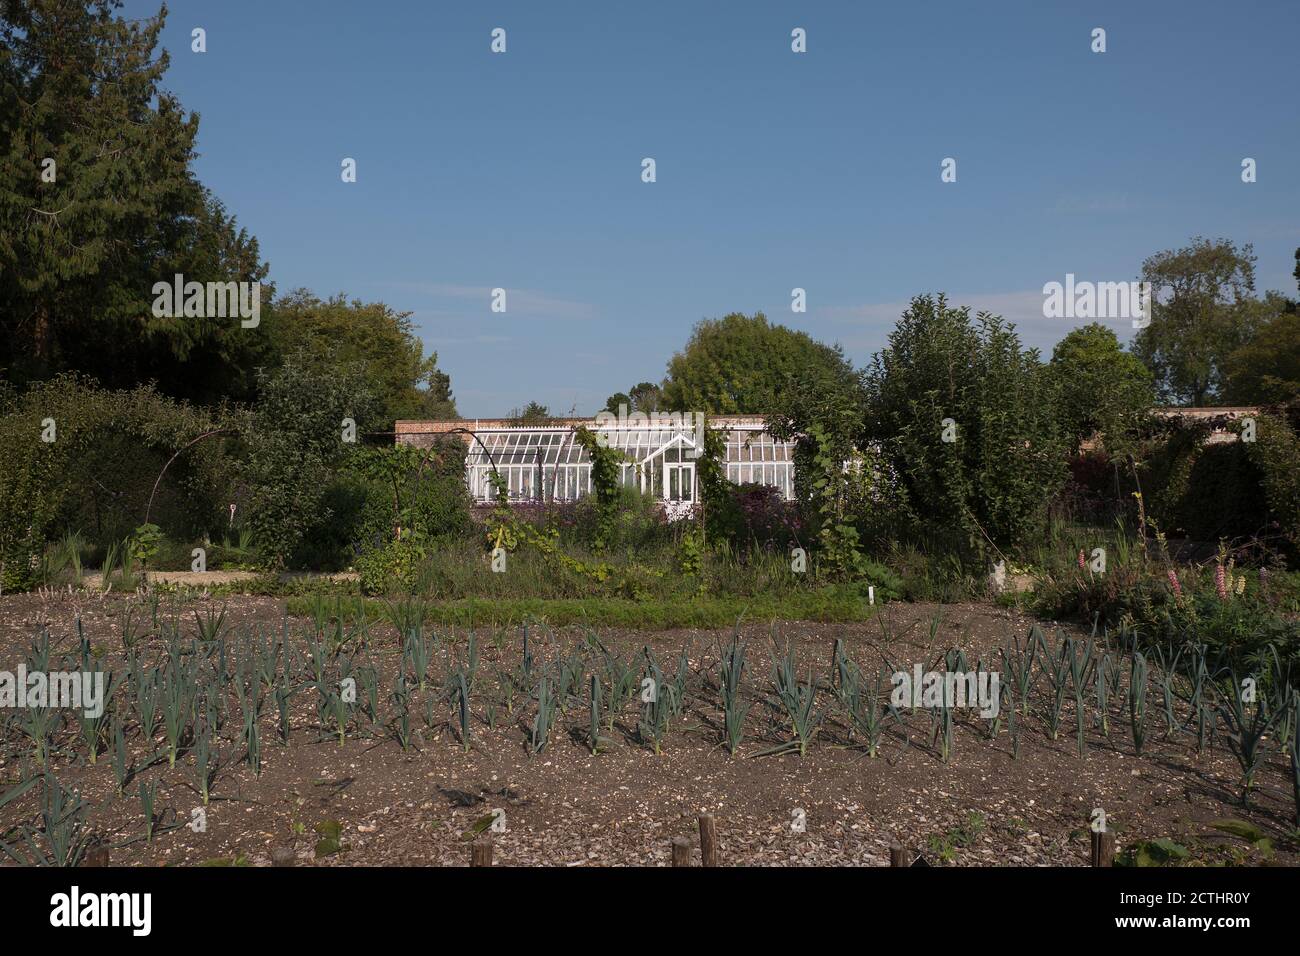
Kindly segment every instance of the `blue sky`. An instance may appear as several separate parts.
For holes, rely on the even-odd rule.
[[[433,0],[270,2],[176,0],[162,40],[173,57],[166,84],[200,119],[198,174],[257,237],[279,291],[305,286],[323,296],[338,292],[412,311],[421,336],[449,373],[462,415],[488,417],[538,399],[557,413],[596,411],[611,392],[660,377],[699,319],[754,310],[844,348],[859,366],[881,347],[908,298],[932,290],[1016,321],[1026,342],[1047,350],[1077,322],[1042,317],[1043,284],[1071,274],[1096,281],[1135,279],[1144,257],[1202,234],[1255,244],[1259,286],[1295,293],[1293,253],[1300,244],[1300,112],[1295,69],[1300,7],[1295,0],[927,3],[789,2],[437,2]],[[507,313],[489,311],[491,288],[507,288]],[[807,289],[808,312],[791,313],[791,288]],[[206,29],[208,52],[190,52],[192,28]],[[1257,160],[1258,182],[1241,183],[1242,158]],[[957,183],[940,182],[943,158],[957,159]],[[357,159],[357,183],[341,182],[342,158]],[[1090,52],[1092,28],[1107,30],[1107,52]],[[494,27],[506,29],[507,53],[489,51]],[[806,29],[808,53],[791,52],[793,28]],[[656,159],[657,183],[641,182],[642,158]],[[127,15],[149,15],[157,5],[128,0]]]

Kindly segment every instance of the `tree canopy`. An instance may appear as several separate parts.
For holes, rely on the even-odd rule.
[[[273,341],[281,355],[296,355],[316,368],[359,365],[369,392],[378,398],[382,416],[390,426],[395,419],[455,419],[457,414],[448,376],[437,368],[437,353],[424,357],[423,346],[414,331],[409,312],[397,312],[382,303],[365,303],[355,299],[349,301],[342,293],[324,301],[303,288],[275,301],[270,320]]]
[[[1224,363],[1227,380],[1225,399],[1232,404],[1280,404],[1300,399],[1300,314],[1279,309],[1278,313],[1261,327],[1253,338],[1229,354]]]
[[[1134,354],[1123,352],[1115,332],[1097,322],[1073,330],[1055,346],[1050,365],[1056,391],[1057,417],[1073,449],[1098,432],[1102,433],[1108,446],[1113,446],[1136,427],[1142,414],[1154,403],[1153,375]]]
[[[252,369],[261,361],[267,345],[262,330],[241,327],[239,319],[153,316],[153,284],[182,273],[188,281],[261,281],[267,275],[255,242],[200,183],[192,172],[198,123],[161,84],[169,57],[156,49],[167,11],[141,21],[118,18],[119,0],[6,0],[0,4],[0,367],[19,384],[73,369],[96,376],[105,386],[124,387],[152,379],[168,394],[208,401],[227,394],[245,398],[254,385]]]
[[[671,358],[658,406],[678,411],[696,411],[711,414],[768,414],[777,410],[783,392],[797,379],[836,381],[855,374],[840,348],[819,343],[805,333],[770,323],[761,311],[751,316],[735,313],[697,324],[684,350]]]
[[[1197,236],[1185,248],[1163,251],[1148,258],[1142,266],[1142,279],[1152,284],[1151,322],[1134,337],[1133,350],[1154,374],[1158,394],[1164,401],[1201,406],[1219,400],[1224,386],[1224,364],[1229,354],[1250,340],[1265,317],[1255,296],[1255,258],[1250,244],[1239,247],[1227,239],[1208,240]]]
[[[1048,375],[1035,350],[1023,350],[1014,329],[997,316],[982,312],[972,321],[969,308],[953,308],[942,294],[915,297],[867,371],[867,440],[878,442],[889,473],[896,476],[909,506],[921,521],[941,533],[960,529],[979,548],[987,539],[1002,547],[1019,542],[1044,520],[1046,504],[1063,482],[1065,458]]]

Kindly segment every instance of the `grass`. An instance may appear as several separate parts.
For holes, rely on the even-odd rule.
[[[545,621],[554,626],[586,624],[595,627],[653,628],[657,629],[730,627],[740,619],[839,622],[863,621],[872,616],[878,606],[870,606],[855,588],[830,586],[815,590],[744,597],[697,597],[687,600],[648,599],[644,600],[611,597],[564,599],[518,598],[493,599],[473,598],[425,602],[424,623],[443,626],[514,625],[529,621]],[[363,611],[368,618],[382,618],[384,602],[352,596],[342,598],[338,607],[350,621]],[[310,615],[312,606],[308,596],[289,597],[286,608],[291,615]]]

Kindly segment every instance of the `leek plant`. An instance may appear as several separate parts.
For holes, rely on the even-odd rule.
[[[773,753],[797,749],[801,756],[806,755],[809,743],[814,737],[823,717],[822,712],[815,710],[816,687],[810,666],[806,682],[801,682],[798,677],[795,651],[792,644],[788,643],[785,654],[779,658],[774,656],[772,681],[780,704],[790,722],[795,739],[763,753]]]
[[[16,848],[0,839],[0,851],[20,865],[35,864],[56,867],[74,867],[80,865],[90,844],[90,837],[86,830],[85,805],[78,793],[64,787],[53,774],[47,772],[43,778],[34,778],[26,784],[0,799],[0,806],[34,784],[37,779],[43,779],[43,794],[39,829],[25,823],[18,830],[27,848],[27,854],[20,854]]]
[[[471,719],[470,700],[477,674],[479,659],[477,640],[472,630],[468,637],[466,657],[463,662],[449,648],[445,653],[447,675],[444,690],[450,704],[459,727],[462,746],[465,751],[469,751],[471,744]]]
[[[345,702],[339,689],[332,682],[317,684],[317,716],[322,731],[331,726],[341,748],[345,743],[347,726],[352,705]]]
[[[50,706],[48,698],[43,705],[26,707],[21,710],[19,727],[32,742],[37,767],[45,768],[51,739],[61,718],[58,710]],[[48,631],[43,627],[40,633],[33,641],[31,652],[27,657],[27,673],[39,672],[49,674],[51,651]]]
[[[290,716],[291,699],[298,689],[289,684],[287,674],[283,674],[271,693],[277,710],[279,732],[281,743],[287,746],[289,742],[291,729]]]
[[[939,707],[931,709],[931,745],[938,747],[940,757],[944,764],[948,762],[955,745],[954,724],[955,685],[941,676],[940,697]]]
[[[424,636],[422,627],[417,626],[407,633],[403,650],[404,657],[418,688],[422,694],[426,686],[428,668],[432,660],[432,650],[428,639]]]
[[[269,640],[264,638],[260,627],[257,627],[257,639],[253,646],[254,671],[257,679],[261,682],[267,691],[271,691],[277,682],[278,666],[277,647]]]
[[[458,723],[462,747],[466,753],[470,749],[471,741],[470,679],[464,670],[458,670],[448,678],[448,693]]]
[[[396,718],[395,733],[398,743],[403,751],[409,750],[411,742],[411,732],[409,708],[410,698],[410,687],[403,671],[399,671],[394,683],[392,694]]]
[[[311,683],[320,684],[324,683],[328,662],[328,654],[322,641],[313,633],[306,633],[304,637],[307,648],[310,669]],[[404,646],[404,660],[405,658],[405,644]]]
[[[1023,646],[1018,636],[1013,635],[1011,648],[1005,647],[1000,649],[1004,671],[1018,698],[1022,713],[1027,715],[1030,695],[1037,678],[1034,663],[1042,631],[1035,624]]]
[[[196,788],[205,807],[209,805],[210,792],[218,771],[218,755],[213,752],[211,730],[206,726],[196,734],[193,753],[195,760],[193,776]]]
[[[634,693],[638,685],[638,671],[619,655],[612,652],[601,643],[596,642],[601,658],[607,692],[606,706],[607,720],[607,729],[612,733],[616,719],[620,716],[627,701]]]
[[[662,742],[672,710],[673,687],[665,682],[663,673],[648,645],[644,650],[646,661],[646,672],[651,684],[649,691],[649,699],[643,701],[643,711],[638,726],[638,734],[642,742],[650,744],[656,756],[660,755]]]
[[[1117,649],[1117,659],[1113,664],[1110,670],[1110,683],[1107,695],[1110,701],[1115,702],[1122,710],[1127,702],[1126,689],[1123,681],[1124,669],[1118,664],[1119,652]],[[1121,647],[1123,638],[1121,634]]]
[[[745,664],[746,645],[740,642],[738,635],[734,635],[730,645],[720,660],[720,686],[724,715],[724,741],[730,755],[735,754],[743,737],[743,725],[751,705],[742,701],[740,692]]]
[[[1128,690],[1130,724],[1136,755],[1141,756],[1146,736],[1147,701],[1149,668],[1145,656],[1134,648],[1132,654]]]
[[[1075,699],[1077,748],[1080,757],[1085,756],[1085,703],[1090,675],[1094,677],[1094,641],[1091,636],[1080,652],[1076,648],[1076,642],[1067,635],[1064,644],[1064,651],[1068,658],[1069,671]]]
[[[1103,736],[1107,738],[1109,733],[1109,721],[1110,691],[1109,676],[1111,672],[1116,669],[1109,654],[1103,652],[1097,661],[1095,677],[1095,695],[1097,714],[1094,724],[1100,729]]]
[[[562,711],[567,710],[570,698],[580,697],[583,691],[584,679],[586,675],[586,664],[582,655],[574,649],[560,661],[557,682],[557,693]]]
[[[987,718],[989,730],[989,740],[995,740],[999,732],[1008,697],[1009,689],[1008,685],[999,680],[997,684],[997,690],[998,696],[996,714],[991,717]],[[977,661],[976,668],[977,682],[983,671],[982,661]],[[988,687],[993,687],[991,676],[985,680]]]
[[[530,748],[535,755],[541,753],[547,745],[556,714],[556,702],[552,691],[550,675],[543,670],[536,693],[537,711],[530,731]]]
[[[101,748],[107,744],[111,721],[111,713],[109,704],[120,683],[120,676],[115,672],[109,672],[104,684],[101,714],[95,717],[87,717],[83,709],[76,709],[76,715],[80,725],[81,735],[87,746],[89,762],[94,766]],[[100,673],[96,671],[82,673]]]
[[[202,618],[196,610],[193,615],[195,620],[198,639],[205,643],[211,643],[221,636],[225,622],[227,610],[224,603],[218,614],[210,607],[205,610]]]
[[[121,617],[122,645],[125,651],[131,651],[139,642],[143,634],[142,629],[138,628],[133,620],[135,608],[129,602],[124,608]]]
[[[414,596],[407,596],[399,601],[389,601],[385,603],[384,617],[392,624],[399,634],[405,636],[417,631],[422,627],[427,610],[426,602],[422,599]]]
[[[120,682],[119,674],[111,671],[103,678],[102,696],[99,716],[88,717],[83,707],[75,710],[80,727],[81,735],[87,746],[89,761],[94,766],[101,748],[106,744],[111,721],[110,705]],[[93,681],[104,673],[99,661],[92,655],[89,642],[83,635],[80,640],[81,671],[83,682],[88,678]],[[80,633],[80,619],[77,624]]]
[[[1175,708],[1175,688],[1174,683],[1182,653],[1181,648],[1174,652],[1171,658],[1166,657],[1161,647],[1157,644],[1155,649],[1159,671],[1158,680],[1162,695],[1162,712],[1165,722],[1165,737],[1170,738],[1180,729]]]
[[[1050,694],[1045,719],[1050,739],[1056,741],[1063,718],[1065,694],[1068,688],[1068,680],[1073,656],[1071,639],[1067,636],[1062,639],[1058,654],[1053,655],[1048,651],[1045,638],[1040,634],[1041,646],[1043,654],[1043,668],[1048,680]]]
[[[1255,776],[1263,760],[1263,742],[1272,733],[1283,713],[1269,706],[1268,697],[1260,692],[1252,701],[1245,700],[1247,694],[1235,671],[1229,671],[1231,686],[1227,692],[1220,689],[1217,711],[1223,720],[1228,747],[1238,761],[1242,771],[1242,806],[1246,807]]]
[[[589,748],[593,756],[598,754],[605,744],[611,743],[610,739],[601,735],[600,731],[601,715],[601,690],[599,676],[593,672],[590,679],[589,723],[587,742]]]
[[[164,672],[161,695],[163,727],[166,741],[169,767],[174,767],[177,755],[185,739],[193,707],[196,688],[194,678],[189,666],[178,658],[171,661]]]
[[[361,690],[363,703],[362,708],[367,717],[368,722],[373,725],[378,719],[378,707],[379,683],[378,672],[374,666],[367,665],[357,668],[358,682]]]
[[[124,793],[125,785],[130,775],[130,768],[128,764],[128,751],[126,746],[124,726],[120,720],[115,719],[113,724],[112,741],[113,746],[112,767],[117,793],[121,797]]]
[[[520,668],[520,688],[531,688],[534,668],[534,658],[531,651],[529,639],[529,627],[526,623],[523,627],[522,640],[522,648]]]
[[[247,751],[247,759],[255,774],[260,776],[261,766],[261,743],[259,725],[260,710],[263,702],[261,683],[255,680],[249,682],[247,689],[242,678],[236,677],[235,687],[239,700],[242,718],[242,735]]]
[[[873,684],[867,684],[858,666],[843,651],[842,642],[837,639],[833,653],[832,670],[832,686],[838,700],[848,718],[850,740],[854,732],[861,732],[869,756],[873,758],[877,755],[882,733],[883,722],[880,701],[881,676],[878,671]]]

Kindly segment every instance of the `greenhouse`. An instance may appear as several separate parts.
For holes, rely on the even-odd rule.
[[[691,505],[699,500],[696,466],[702,436],[690,420],[675,422],[634,419],[621,419],[612,424],[598,419],[569,419],[525,426],[509,420],[471,420],[438,422],[398,421],[396,427],[396,442],[427,448],[440,436],[456,436],[467,443],[466,482],[474,501],[485,503],[494,499],[491,474],[498,471],[512,502],[573,501],[591,492],[591,458],[575,438],[578,427],[590,428],[605,445],[621,452],[624,460],[620,467],[621,483],[673,505]],[[785,500],[793,497],[793,443],[772,438],[759,416],[737,416],[710,420],[709,427],[724,433],[727,477],[736,484],[764,484],[775,488]]]

